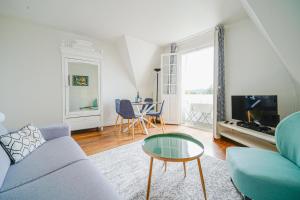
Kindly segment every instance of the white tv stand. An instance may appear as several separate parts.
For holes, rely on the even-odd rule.
[[[260,148],[277,151],[276,150],[276,146],[275,137],[264,133],[249,129],[238,126],[237,126],[235,121],[231,121],[227,123],[223,122],[218,122],[217,131],[218,134],[224,137],[228,138],[246,146]]]

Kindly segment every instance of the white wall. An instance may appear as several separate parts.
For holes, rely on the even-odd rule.
[[[300,8],[300,0],[263,0],[265,1],[257,0],[241,0],[244,7],[250,17],[257,27],[268,41],[282,61],[294,80],[298,96],[298,105],[297,109],[300,110],[300,66],[299,68],[300,59],[299,55],[300,49],[300,42],[299,38],[300,32],[300,22],[299,24],[300,14],[299,10]]]
[[[0,17],[0,107],[0,111],[6,113],[6,120],[5,124],[9,127],[19,127],[31,122],[39,126],[62,122],[62,78],[60,45],[62,40],[67,39],[86,39],[92,41],[91,39],[82,36],[19,20],[4,17]],[[114,102],[114,98],[133,98],[135,94],[135,89],[129,78],[125,68],[124,68],[117,49],[112,43],[104,41],[94,41],[99,48],[103,49],[104,55],[102,74],[103,80],[104,125],[113,124],[115,119]]]
[[[227,119],[231,119],[231,95],[278,95],[278,107],[281,118],[295,111],[297,100],[293,80],[280,59],[269,44],[250,19],[245,19],[225,27],[225,61],[226,107],[226,113]]]
[[[135,75],[136,85],[137,83],[137,89],[143,97],[153,97],[153,86],[152,88],[154,74],[156,73],[152,70],[160,65],[160,48],[156,45],[145,41],[140,39],[129,36],[126,36],[127,45],[133,71]]]

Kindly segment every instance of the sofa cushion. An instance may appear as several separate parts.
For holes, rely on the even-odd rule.
[[[229,170],[234,183],[241,192],[252,199],[276,200],[289,199],[299,199],[300,195],[300,168],[296,165],[276,152],[253,148],[233,147],[227,149],[226,159],[229,164]]]
[[[29,124],[20,129],[20,130],[3,135],[0,136],[0,143],[5,151],[6,151],[11,160],[13,164],[19,162],[44,143],[45,143],[45,140],[39,129]]]
[[[0,193],[0,199],[21,199],[19,200],[36,199],[51,200],[55,199],[60,200],[115,200],[119,199],[119,198],[114,190],[109,184],[105,178],[100,174],[99,170],[94,167],[89,160],[81,160],[68,166],[40,178],[29,183],[13,189],[6,192]]]
[[[4,182],[0,192],[8,190],[39,178],[56,170],[64,167],[79,160],[87,159],[86,155],[71,137],[66,136],[55,139],[49,141],[45,143],[39,148],[21,161],[10,167],[8,171]]]
[[[51,140],[60,137],[67,136],[71,136],[70,128],[69,125],[65,124],[59,124],[57,125],[53,125],[46,127],[40,128],[40,130],[46,140]]]
[[[1,188],[5,178],[6,174],[11,163],[10,159],[5,151],[1,146],[0,144],[0,188]],[[0,135],[7,134],[8,132],[6,128],[0,123]]]

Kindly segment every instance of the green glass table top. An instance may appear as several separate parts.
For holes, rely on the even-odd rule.
[[[194,159],[200,156],[204,153],[204,148],[203,144],[199,141],[188,135],[180,133],[168,133],[166,134],[159,134],[151,136],[145,139],[142,145],[144,151],[151,156],[160,159],[175,160]]]

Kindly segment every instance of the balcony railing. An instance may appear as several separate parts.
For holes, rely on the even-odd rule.
[[[182,118],[184,123],[188,125],[197,127],[202,128],[200,127],[208,128],[212,128],[213,118],[212,119],[213,113],[213,105],[212,103],[213,99],[211,94],[195,94],[193,95],[184,95],[183,101],[182,114]]]

